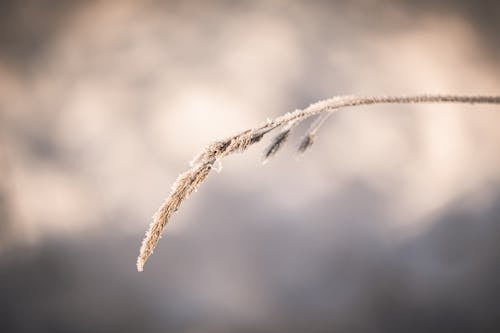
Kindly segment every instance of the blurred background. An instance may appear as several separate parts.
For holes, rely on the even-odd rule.
[[[177,213],[142,274],[135,271],[135,262],[141,240],[152,216],[192,157],[207,144],[321,99],[344,94],[500,93],[500,6],[497,1],[197,1],[109,1],[5,0],[0,3],[0,332],[499,332],[500,328],[500,111],[498,106],[439,105],[386,105],[347,109],[336,114],[322,127],[315,145],[299,160],[293,152],[302,133],[297,130],[288,146],[265,166],[260,165],[265,142],[245,153],[224,159],[222,173],[214,173]]]

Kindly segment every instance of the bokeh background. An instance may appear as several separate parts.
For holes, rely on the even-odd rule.
[[[500,7],[497,1],[111,1],[4,0],[0,5],[0,332],[500,332],[500,111],[498,106],[434,105],[361,107],[336,113],[321,130],[316,144],[303,158],[295,159],[294,148],[302,133],[296,132],[290,144],[268,164],[261,166],[263,143],[244,154],[226,158],[221,174],[214,174],[179,210],[142,274],[134,271],[139,245],[153,213],[167,195],[178,173],[187,168],[192,156],[210,142],[321,99],[341,94],[500,93]]]

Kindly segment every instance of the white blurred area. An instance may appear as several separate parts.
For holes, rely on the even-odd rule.
[[[459,17],[427,14],[412,24],[402,8],[386,7],[385,17],[391,19],[388,32],[376,27],[370,19],[363,21],[353,6],[342,6],[342,11],[324,11],[320,5],[303,6],[286,2],[260,3],[243,8],[205,5],[197,1],[156,7],[132,1],[83,3],[66,21],[28,70],[0,62],[2,166],[2,184],[7,194],[6,204],[12,225],[14,242],[31,242],[48,235],[107,229],[140,235],[179,172],[204,145],[296,108],[302,108],[319,99],[341,94],[492,93],[500,91],[498,64],[485,57],[472,25]],[[392,224],[412,225],[424,222],[427,215],[468,192],[499,180],[500,114],[497,107],[451,105],[371,106],[341,111],[324,126],[312,151],[297,163],[290,148],[262,169],[259,165],[263,143],[244,156],[229,158],[222,173],[209,181],[228,192],[250,192],[275,204],[277,214],[283,209],[301,210],[313,201],[355,179],[362,179],[378,190]],[[191,213],[212,194],[202,186],[195,203],[180,212],[169,227],[173,233],[195,216]],[[321,29],[313,25],[311,18],[329,23]],[[216,202],[217,209],[224,210],[224,202]],[[119,223],[124,215],[130,223]]]

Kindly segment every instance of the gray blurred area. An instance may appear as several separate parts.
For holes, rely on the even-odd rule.
[[[191,158],[206,144],[321,99],[342,94],[500,93],[500,20],[498,1],[186,1],[1,1],[0,10],[0,332],[500,332],[500,107],[494,106],[445,105],[375,106],[341,110],[324,125],[313,148],[299,159],[293,151],[307,125],[298,128],[287,147],[265,166],[260,165],[265,143],[224,160],[221,174],[215,173],[183,204],[142,273],[135,272],[135,259],[150,218],[167,194],[178,173],[185,171]]]

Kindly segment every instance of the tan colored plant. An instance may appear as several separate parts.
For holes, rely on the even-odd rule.
[[[265,135],[278,127],[282,127],[282,131],[274,138],[266,150],[264,156],[264,162],[274,155],[286,141],[293,128],[307,118],[318,115],[317,119],[306,133],[298,147],[298,152],[305,152],[313,143],[318,130],[332,112],[345,107],[363,105],[389,103],[457,103],[482,104],[500,104],[500,96],[470,95],[427,95],[399,96],[371,96],[367,97],[349,96],[336,97],[315,103],[302,110],[296,110],[266,122],[255,128],[246,130],[234,136],[209,144],[191,163],[191,168],[185,172],[179,175],[172,188],[171,193],[155,214],[143,241],[137,261],[137,270],[142,271],[146,261],[152,253],[160,238],[164,228],[173,214],[177,211],[181,204],[192,192],[197,190],[200,185],[206,178],[217,162],[225,156],[238,152],[243,152],[250,146],[260,141]]]

